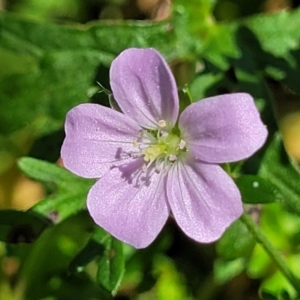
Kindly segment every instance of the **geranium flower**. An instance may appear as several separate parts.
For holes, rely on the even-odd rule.
[[[179,117],[179,102],[175,80],[168,66],[160,54],[154,49],[132,49],[124,50],[112,63],[110,73],[110,82],[114,97],[123,113],[97,104],[81,104],[74,108],[67,114],[65,126],[66,137],[63,144],[61,154],[65,167],[83,177],[99,179],[90,190],[87,199],[87,209],[96,223],[117,238],[138,248],[146,247],[152,242],[161,230],[170,214],[174,217],[177,223],[186,235],[199,242],[208,243],[217,240],[227,227],[241,215],[243,210],[240,193],[230,176],[217,164],[242,160],[250,156],[262,146],[267,136],[267,131],[261,120],[251,95],[243,93],[230,94],[212,97],[193,103],[184,110]]]

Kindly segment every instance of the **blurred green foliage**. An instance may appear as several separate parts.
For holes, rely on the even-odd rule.
[[[0,211],[0,299],[86,299],[172,299],[198,299],[202,300],[237,299],[298,299],[296,291],[277,269],[275,265],[242,222],[236,221],[216,244],[210,245],[199,245],[183,236],[171,219],[158,238],[149,248],[138,251],[118,241],[94,225],[85,209],[86,194],[94,181],[77,177],[52,162],[59,159],[59,151],[63,136],[63,125],[66,112],[77,104],[91,101],[108,106],[107,95],[99,93],[98,81],[109,89],[108,72],[111,61],[123,50],[130,47],[154,47],[164,55],[172,67],[179,86],[185,86],[191,99],[182,93],[182,104],[221,93],[243,91],[253,95],[270,132],[269,140],[261,151],[248,160],[238,165],[232,164],[229,169],[241,191],[245,204],[245,209],[259,225],[271,241],[282,253],[293,273],[299,278],[300,268],[299,246],[300,204],[299,168],[288,157],[282,144],[273,112],[276,102],[273,85],[280,89],[285,101],[291,93],[299,102],[300,84],[300,9],[293,1],[271,1],[187,0],[174,0],[170,8],[169,17],[161,21],[150,20],[152,14],[139,8],[137,1],[56,0],[6,0],[6,11],[0,11],[0,173],[3,180],[18,161],[19,168],[29,177],[43,184],[46,196],[27,211],[12,210],[10,206]],[[274,2],[290,8],[273,13]]]

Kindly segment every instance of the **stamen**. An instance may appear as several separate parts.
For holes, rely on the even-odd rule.
[[[178,160],[179,155],[183,152],[187,151],[186,146],[186,142],[178,135],[171,132],[167,132],[164,128],[168,125],[165,120],[160,120],[158,123],[159,127],[155,130],[142,129],[136,138],[133,142],[133,146],[136,148],[136,152],[134,151],[126,155],[133,158],[138,158],[143,157],[144,163],[140,170],[141,174],[145,174],[146,177],[148,177],[150,173],[156,172],[158,173],[162,171],[164,172]]]
[[[133,146],[137,148],[139,146],[138,141],[137,139],[133,141]]]
[[[147,165],[144,163],[142,166],[142,172],[145,173],[146,173],[147,169]]]
[[[165,128],[167,124],[165,120],[160,120],[159,119],[158,124],[160,128]]]
[[[179,145],[178,145],[180,150],[183,150],[186,146],[186,142],[182,139],[181,138]]]
[[[139,152],[135,153],[129,153],[128,156],[132,158],[138,158],[143,156],[143,154]]]
[[[170,154],[169,156],[169,160],[172,162],[176,161],[177,160],[177,156],[173,154]]]

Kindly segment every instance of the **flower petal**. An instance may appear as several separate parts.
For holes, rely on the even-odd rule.
[[[167,124],[167,129],[172,128],[177,120],[179,107],[177,89],[174,78],[168,66],[162,56],[155,49],[140,49],[133,48],[123,51],[112,63],[110,73],[110,82],[113,94],[118,104],[124,113],[134,119],[143,127],[151,129],[157,129],[159,121],[164,120]]]
[[[98,178],[105,174],[112,166],[121,164],[128,159],[133,159],[127,154],[137,151],[133,144],[139,133],[140,127],[132,120],[123,114],[102,106],[95,104],[81,104],[69,111],[66,118],[65,127],[66,136],[61,149],[61,157],[66,168],[81,176],[89,178]]]
[[[122,166],[113,169],[104,176],[93,186],[88,195],[87,206],[92,217],[96,223],[117,238],[124,242],[128,243],[137,248],[143,248],[149,245],[156,237],[164,225],[169,215],[169,210],[166,199],[165,184],[165,179],[163,173],[158,174],[155,172],[148,179],[142,171],[143,160],[139,159],[127,165]]]
[[[171,168],[167,181],[167,193],[171,210],[178,224],[186,235],[199,242],[206,243],[212,242],[218,239],[229,225],[241,215],[243,210],[240,193],[231,178],[219,166],[196,162],[192,162],[185,164],[179,162]]]
[[[251,96],[244,93],[238,93],[224,95],[208,98],[188,106],[181,115],[179,121],[179,127],[182,133],[183,138],[187,143],[187,147],[194,157],[203,161],[214,163],[219,163],[237,161],[249,157],[263,145],[267,136],[267,130],[265,126],[261,121],[259,113]]]

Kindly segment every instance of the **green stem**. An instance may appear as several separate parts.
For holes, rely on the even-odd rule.
[[[282,256],[278,250],[274,248],[274,247],[271,243],[256,224],[248,215],[244,214],[241,217],[241,219],[256,239],[256,241],[262,245],[265,250],[276,264],[278,268],[281,272],[287,279],[295,289],[297,292],[299,296],[300,294],[300,280],[297,279],[287,266],[286,262],[283,260]]]

